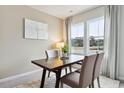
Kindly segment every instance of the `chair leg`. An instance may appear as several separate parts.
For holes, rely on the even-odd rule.
[[[91,88],[91,85],[89,85],[89,88]]]
[[[50,70],[48,73],[48,77],[50,77]]]
[[[100,85],[100,81],[98,76],[97,79],[99,89],[101,86]]]
[[[94,81],[92,81],[92,88],[94,88]]]
[[[61,86],[59,87],[63,88],[63,83],[61,81]]]
[[[67,68],[65,68],[65,72],[67,76]]]
[[[70,72],[72,72],[72,67],[70,65],[69,68]]]

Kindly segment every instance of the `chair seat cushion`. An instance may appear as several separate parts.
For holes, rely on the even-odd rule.
[[[83,66],[79,64],[76,64],[72,65],[72,68],[77,69],[81,69],[81,66]]]
[[[79,69],[74,72],[80,73],[81,71],[81,69]]]
[[[75,72],[71,72],[73,73],[70,73],[64,76],[60,79],[61,82],[66,84],[67,85],[71,86],[71,87],[75,88],[79,87],[79,80],[80,74]]]

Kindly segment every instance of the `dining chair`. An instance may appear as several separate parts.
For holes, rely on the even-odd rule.
[[[45,50],[46,56],[48,58],[59,57],[59,50],[57,49],[52,49],[50,50]]]
[[[75,69],[77,69],[75,71],[79,73],[80,73],[81,69],[82,62],[80,62],[71,66],[71,71],[73,67]],[[95,53],[90,53],[92,54],[88,54],[90,55],[97,54]]]
[[[89,86],[90,88],[91,86],[92,80],[93,70],[96,58],[97,55],[95,54],[93,55],[85,56],[83,63],[82,61],[81,72],[80,73],[74,72],[68,74],[64,76],[60,79],[61,85],[62,88],[64,83],[65,84],[71,87],[76,88],[85,88]]]
[[[99,77],[101,65],[104,54],[103,52],[99,53],[98,52],[96,59],[93,71],[93,75],[92,82],[92,86],[94,89],[94,80],[97,79],[98,86],[100,89],[100,82]]]
[[[61,56],[60,55],[60,51],[57,49],[52,49],[50,50],[45,50],[46,56],[47,59],[57,57]],[[67,68],[65,68],[65,72],[67,75]],[[50,70],[48,73],[48,78],[50,75]]]

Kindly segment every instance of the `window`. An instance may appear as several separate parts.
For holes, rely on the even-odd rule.
[[[79,53],[83,51],[83,45],[84,31],[84,23],[77,23],[79,24],[74,24],[71,29],[72,29],[71,32],[71,52],[74,53]]]
[[[104,17],[99,17],[101,18],[97,18],[89,20],[85,22],[80,23],[72,25],[71,30],[71,53],[74,53],[83,54],[91,52],[95,52],[99,50],[103,50],[104,46]]]
[[[103,50],[104,42],[104,18],[96,18],[98,19],[94,19],[87,22],[89,37],[88,35],[89,39],[89,49],[90,51]]]

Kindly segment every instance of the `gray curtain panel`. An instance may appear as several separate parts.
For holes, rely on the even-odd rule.
[[[103,74],[113,79],[118,79],[118,69],[119,65],[118,65],[120,61],[119,62],[120,57],[119,59],[120,45],[120,10],[121,6],[115,5],[109,5],[111,6],[106,6],[105,9],[105,37],[104,48],[105,54],[102,66],[102,74]]]
[[[102,75],[109,76],[108,71],[109,73],[108,66],[108,53],[109,41],[110,27],[110,10],[109,6],[105,6],[104,17],[104,31],[105,29],[104,34],[104,56],[102,64],[102,68],[101,71]]]
[[[70,17],[65,20],[65,24],[66,36],[67,37],[66,42],[68,43],[69,49],[69,53],[71,53],[71,30],[72,18]]]

